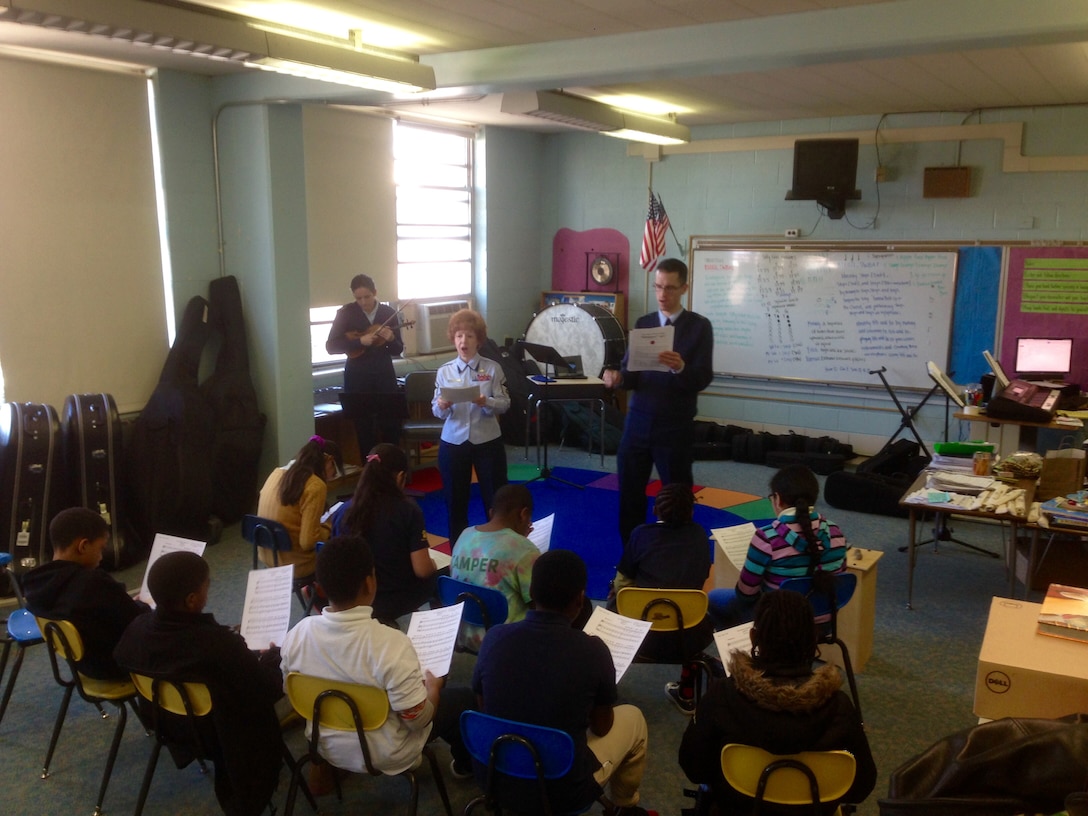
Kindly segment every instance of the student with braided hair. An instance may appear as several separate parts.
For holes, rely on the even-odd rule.
[[[693,520],[694,498],[691,487],[683,483],[673,483],[662,487],[655,500],[656,523],[640,525],[632,531],[618,565],[608,605],[614,609],[616,593],[626,586],[666,589],[703,589],[711,574],[710,548],[707,531]],[[695,711],[694,690],[695,672],[690,665],[684,663],[679,681],[666,684],[665,691],[682,712],[689,715]],[[675,634],[671,632],[649,632],[639,651],[640,656],[653,660],[676,660]],[[688,659],[705,649],[713,639],[713,625],[707,618],[703,624],[688,631],[685,636],[683,659]]]
[[[858,804],[870,794],[876,783],[876,768],[860,718],[849,696],[841,690],[842,679],[836,667],[826,663],[812,670],[818,653],[816,628],[811,605],[803,595],[787,590],[761,594],[755,608],[750,653],[734,649],[728,657],[730,676],[712,682],[699,703],[697,713],[685,732],[679,751],[679,764],[692,783],[709,784],[719,813],[751,813],[752,800],[731,788],[721,773],[720,752],[727,743],[754,745],[777,755],[811,751],[845,750],[853,754],[857,765],[854,783],[841,801]],[[837,803],[827,806],[826,813],[833,813]]]
[[[814,506],[819,494],[819,484],[814,474],[805,465],[795,464],[780,469],[771,479],[769,497],[777,517],[770,524],[758,529],[752,539],[735,589],[716,589],[709,592],[710,613],[719,629],[734,626],[752,619],[753,608],[761,593],[777,589],[786,579],[796,577],[830,575],[844,570],[847,546],[844,535],[838,527],[816,511]]]
[[[388,623],[417,609],[435,594],[437,568],[429,553],[429,544],[424,532],[424,516],[419,506],[403,492],[409,464],[404,450],[390,443],[380,443],[368,455],[353,498],[338,509],[331,519],[333,535],[359,536],[366,539],[373,553],[378,590],[372,605],[375,619]]]
[[[329,536],[329,526],[322,521],[327,499],[327,483],[335,478],[342,469],[341,455],[337,444],[316,435],[310,438],[287,466],[273,470],[260,491],[257,515],[283,524],[290,536],[292,547],[290,552],[273,553],[269,548],[261,547],[259,555],[263,563],[270,566],[277,561],[280,565],[293,564],[295,579],[301,579],[313,575],[315,567],[316,544]]]

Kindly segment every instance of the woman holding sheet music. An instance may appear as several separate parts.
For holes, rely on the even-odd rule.
[[[468,514],[473,468],[477,475],[486,520],[490,516],[493,496],[496,490],[507,483],[507,460],[498,417],[510,408],[510,400],[502,367],[496,362],[478,354],[479,349],[487,340],[487,328],[481,314],[463,308],[452,315],[448,325],[448,337],[457,350],[458,357],[440,367],[436,373],[436,386],[432,406],[434,416],[444,421],[439,450],[439,467],[446,496],[449,519],[449,540],[454,544],[469,524]]]
[[[375,619],[389,623],[415,610],[434,595],[437,569],[429,553],[429,544],[424,532],[424,516],[418,505],[403,492],[409,463],[405,452],[395,445],[383,443],[374,447],[367,456],[363,471],[352,499],[333,514],[331,521],[334,535],[361,536],[367,540],[374,556],[377,591],[372,607]]]
[[[292,551],[274,553],[268,548],[260,547],[260,556],[263,563],[270,566],[276,563],[294,565],[294,579],[306,578],[314,573],[316,544],[330,536],[330,527],[322,521],[327,497],[327,482],[335,478],[342,468],[341,455],[337,444],[316,435],[311,437],[288,466],[275,469],[269,476],[260,492],[257,515],[283,524],[291,537]]]

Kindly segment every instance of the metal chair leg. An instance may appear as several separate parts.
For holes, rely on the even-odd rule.
[[[433,776],[445,809],[446,816],[453,816],[452,809],[448,794],[438,761],[433,751],[428,745],[423,753],[428,760],[431,770]]]
[[[127,712],[124,701],[117,704],[119,715],[115,729],[101,783],[96,806],[93,816],[100,816],[108,785],[110,780],[124,730],[127,720]]]
[[[4,690],[2,700],[0,700],[0,721],[1,723],[13,693],[16,681],[19,674],[26,651],[26,647],[20,646],[16,659],[12,665],[11,672]],[[6,665],[12,641],[6,642],[2,661],[0,661],[0,677],[3,677],[4,666]]]
[[[53,756],[72,696],[74,687],[69,685],[65,690],[55,723],[47,753],[41,774],[41,779],[47,779],[49,776],[49,767]]]
[[[156,738],[142,782],[134,814],[134,816],[141,816],[149,791],[151,782],[157,763],[162,746],[162,743]]]

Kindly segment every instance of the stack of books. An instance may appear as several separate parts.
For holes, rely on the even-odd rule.
[[[1050,584],[1040,609],[1036,631],[1045,635],[1080,641],[1088,641],[1088,589],[1056,584]]]
[[[1088,491],[1081,491],[1064,497],[1056,497],[1040,504],[1040,512],[1046,516],[1051,526],[1065,527],[1080,531],[1088,531]]]

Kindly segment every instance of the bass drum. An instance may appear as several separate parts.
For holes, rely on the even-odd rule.
[[[605,368],[619,368],[626,350],[626,336],[618,319],[607,309],[596,304],[556,304],[547,307],[533,317],[525,332],[525,341],[553,347],[564,357],[581,355],[584,374],[600,377]]]

